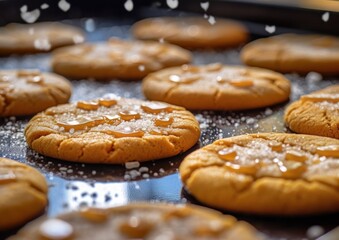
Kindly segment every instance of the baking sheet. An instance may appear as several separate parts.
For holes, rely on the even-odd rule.
[[[30,117],[13,117],[0,119],[0,156],[10,158],[32,166],[40,170],[46,177],[49,183],[49,204],[45,214],[52,216],[67,211],[74,210],[84,206],[106,207],[120,205],[136,201],[162,201],[180,203],[190,202],[200,204],[183,189],[177,171],[181,161],[188,153],[217,139],[246,133],[267,132],[289,132],[284,126],[282,118],[284,109],[288,102],[271,107],[257,110],[236,112],[198,111],[193,112],[199,121],[202,132],[199,143],[186,153],[171,158],[143,163],[137,169],[127,169],[122,165],[97,165],[70,163],[41,156],[27,147],[23,134],[24,128]],[[271,239],[312,239],[310,232],[317,230],[326,232],[338,225],[339,214],[309,217],[289,218],[254,216],[243,215],[231,213],[238,218],[248,221],[264,233]],[[73,88],[72,102],[82,99],[87,100],[100,97],[107,93],[114,93],[121,96],[144,99],[141,89],[140,81],[134,81],[130,82],[115,80],[107,82],[97,82],[93,80],[72,80]],[[64,22],[83,27],[87,32],[87,41],[94,41],[105,40],[112,36],[124,38],[130,38],[129,28],[134,19],[121,20],[107,19],[77,19]],[[301,95],[339,82],[339,78],[323,78],[315,73],[305,76],[300,76],[296,74],[289,74],[285,76],[292,81],[292,88],[291,101],[298,99]],[[36,55],[14,56],[6,58],[0,58],[0,69],[25,68],[36,68],[46,71],[50,71],[49,62],[50,54],[40,54]],[[194,51],[194,63],[199,64],[218,62],[229,64],[240,64],[239,49],[231,49],[222,51]],[[0,239],[12,233],[14,231],[0,233]]]

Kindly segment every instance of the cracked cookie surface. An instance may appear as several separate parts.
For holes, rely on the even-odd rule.
[[[233,47],[237,46],[245,42],[248,36],[248,32],[244,25],[239,22],[217,18],[214,24],[212,24],[206,19],[199,17],[164,17],[160,18],[151,18],[142,20],[136,23],[132,27],[132,31],[134,36],[139,39],[148,40],[157,40],[172,43],[189,49],[198,48],[210,48]]]
[[[183,108],[163,103],[121,98],[110,93],[101,98],[90,101],[80,101],[76,103],[56,106],[34,116],[27,125],[25,132],[27,143],[31,148],[44,155],[64,160],[79,162],[117,164],[132,161],[145,161],[174,156],[189,149],[198,141],[200,134],[199,124],[191,113]]]
[[[56,105],[60,104],[67,103],[70,97],[72,88],[70,82],[66,79],[58,75],[51,73],[44,73],[37,70],[27,69],[25,70],[0,70],[0,117],[9,116],[18,116],[34,114]]]
[[[84,34],[81,29],[76,27],[59,23],[45,22],[46,23],[23,24],[11,23],[4,27],[0,28],[0,55],[23,54],[28,53],[32,53],[47,52],[58,47],[66,46],[84,42]]]
[[[328,74],[330,75],[339,73],[339,38],[331,36],[321,35],[309,35],[287,34],[280,35],[259,39],[249,43],[241,50],[241,59],[246,65],[270,69],[281,72],[295,72],[303,74],[313,71],[323,74]]]
[[[287,126],[293,131],[298,133],[309,134],[331,137],[334,138],[339,139],[339,84],[337,84],[326,88],[303,96],[298,100],[289,105],[285,112],[284,119]]]
[[[100,80],[105,80],[115,78],[128,80],[141,78],[152,72],[168,67],[177,66],[187,63],[191,61],[191,53],[188,51],[177,46],[163,43],[138,41],[133,40],[129,41],[116,38],[112,38],[105,42],[90,44],[83,44],[64,48],[56,50],[53,54],[52,63],[52,67],[54,72],[73,78],[94,78]]]
[[[163,101],[185,107],[189,109],[210,110],[238,110],[258,108],[272,105],[288,100],[290,93],[290,82],[282,75],[269,70],[237,66],[223,65],[219,63],[199,66],[189,65],[165,69],[148,75],[142,82],[142,86],[144,94],[148,99],[153,100]]]
[[[280,215],[297,215],[339,212],[339,140],[318,136],[276,133],[263,133],[237,136],[218,140],[188,155],[181,164],[179,169],[182,180],[186,189],[198,200],[210,206],[231,211],[255,214]]]
[[[224,215],[213,210],[192,205],[177,205],[154,203],[138,203],[113,208],[101,209],[90,208],[57,216],[56,218],[42,218],[35,221],[26,226],[16,235],[8,239],[10,240],[21,239],[67,239],[74,240],[79,239],[83,240],[90,239],[106,239],[108,235],[112,239],[142,239],[146,240],[167,239],[175,239],[179,240],[190,239],[219,240],[217,239],[228,240],[238,239],[249,240],[258,240],[264,238],[252,226],[247,223],[242,221],[238,221],[233,217],[229,215]]]
[[[30,166],[5,158],[0,158],[0,231],[6,230],[20,226],[43,212],[44,209],[47,204],[47,193],[48,189],[46,180],[42,174]]]

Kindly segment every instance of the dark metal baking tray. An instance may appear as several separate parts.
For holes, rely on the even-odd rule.
[[[23,130],[30,117],[13,117],[0,119],[0,156],[11,158],[30,165],[40,170],[46,177],[49,183],[49,203],[46,213],[51,216],[83,206],[92,206],[103,207],[114,206],[136,201],[162,201],[178,203],[190,202],[200,204],[189,195],[183,188],[177,172],[181,161],[188,153],[217,139],[246,133],[265,132],[287,132],[282,119],[283,111],[288,102],[271,107],[249,111],[234,112],[212,111],[195,111],[194,113],[200,123],[202,132],[199,143],[186,153],[170,158],[144,163],[138,168],[140,175],[135,171],[130,170],[121,165],[94,165],[65,162],[41,156],[28,148],[24,140]],[[319,225],[326,232],[338,225],[338,214],[292,218],[254,216],[231,213],[240,219],[247,220],[271,239],[307,239],[307,230],[312,226]],[[73,88],[72,102],[81,99],[90,99],[100,97],[106,93],[114,93],[121,96],[144,99],[141,89],[141,81],[134,81],[130,82],[115,80],[107,82],[99,82],[91,80],[72,80]],[[87,41],[93,41],[105,40],[112,36],[124,38],[131,38],[129,31],[130,25],[136,20],[132,17],[125,20],[121,19],[77,19],[64,22],[83,27],[93,31],[87,31]],[[339,78],[327,78],[320,80],[318,75],[300,76],[296,74],[287,74],[293,85],[291,97],[291,101],[298,99],[300,95],[339,82]],[[46,71],[50,70],[49,62],[50,54],[39,54],[37,55],[15,56],[0,59],[0,68],[4,69],[19,68],[38,68]],[[222,51],[194,51],[194,63],[199,64],[218,62],[229,64],[240,64],[239,49],[230,49]],[[18,229],[13,231],[0,233],[0,239],[13,233]],[[91,21],[91,28],[87,26]]]

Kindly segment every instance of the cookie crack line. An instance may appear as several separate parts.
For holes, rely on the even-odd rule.
[[[10,106],[12,101],[10,101],[10,99],[7,95],[6,93],[1,93],[0,91],[0,95],[4,100],[4,107],[2,112],[0,112],[0,114],[6,115],[7,111]]]
[[[326,121],[326,125],[328,126],[330,132],[330,136],[335,137],[336,137],[335,135],[335,131],[332,127],[331,124],[331,120],[327,112],[327,110],[324,110],[323,112],[323,116],[324,116]]]
[[[176,84],[174,85],[167,90],[164,95],[164,98],[165,102],[167,101],[171,101],[170,100],[169,98],[173,91],[179,87],[179,86],[180,85]]]
[[[53,98],[53,103],[54,101],[53,105],[57,105],[58,103],[58,101],[54,95],[53,96],[52,89],[47,86],[44,88],[47,90],[48,94],[51,98],[52,100]]]
[[[286,51],[283,47],[282,50],[280,47],[277,52],[277,55],[275,61],[276,68],[278,71],[282,71],[281,67],[283,64],[282,57],[284,57],[287,52]]]

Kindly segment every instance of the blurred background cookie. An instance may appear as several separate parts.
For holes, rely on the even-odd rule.
[[[143,92],[147,99],[154,100],[163,101],[190,109],[209,110],[238,110],[258,108],[273,105],[288,100],[290,93],[290,82],[283,75],[269,70],[239,66],[224,65],[217,63],[206,65],[197,66],[191,65],[184,65],[181,67],[170,68],[153,73],[147,76],[142,83]]]
[[[5,158],[0,158],[0,231],[2,231],[17,227],[25,223],[43,212],[47,204],[47,192],[48,190],[47,183],[43,175],[38,171],[27,165]]]
[[[300,100],[293,102],[285,111],[284,119],[287,126],[293,131],[298,133],[309,134],[331,137],[339,139],[339,84],[331,86],[324,89],[316,91],[306,95],[301,96]]]
[[[0,116],[18,116],[34,114],[44,110],[49,107],[64,103],[67,103],[71,95],[72,87],[69,81],[58,75],[51,73],[43,73],[38,70],[28,69],[23,69],[21,70],[0,70]]]
[[[339,166],[339,140],[317,136],[277,133],[242,135],[218,140],[192,153],[186,157],[179,168],[181,177],[185,187],[197,200],[209,206],[230,211],[253,214],[276,215],[305,215],[338,212],[339,208],[338,174]]]
[[[155,42],[131,41],[114,38],[102,43],[90,44],[85,44],[59,49],[53,53],[52,66],[54,72],[73,78],[93,78],[102,80],[115,78],[124,79],[138,79],[143,77],[150,73],[168,67],[177,66],[191,62],[191,56],[190,52],[174,45],[168,44],[163,44]]]
[[[53,107],[35,116],[27,125],[25,132],[26,139],[29,146],[38,152],[47,156],[70,161],[92,163],[119,164],[132,161],[145,161],[174,156],[189,149],[198,141],[200,134],[199,124],[191,113],[183,108],[158,102],[151,102],[134,99],[127,99],[109,95],[106,97],[90,101],[85,101]]]
[[[139,21],[132,26],[133,35],[138,39],[147,40],[158,40],[167,42],[178,45],[182,47],[190,49],[201,48],[221,48],[238,46],[246,41],[248,36],[248,32],[245,26],[238,22],[230,20],[218,18],[211,22],[199,16],[200,17],[168,17],[150,18]]]
[[[304,74],[312,71],[324,74],[339,74],[339,38],[332,36],[318,35],[284,34],[271,37],[259,39],[248,44],[242,49],[241,54],[242,61],[247,65],[266,68],[281,72],[295,72]]]
[[[76,27],[60,23],[54,22],[45,22],[41,23],[27,24],[22,24],[12,23],[0,28],[0,55],[22,54],[31,53],[48,52],[56,48],[64,46],[71,45],[84,42],[85,39],[82,30]]]
[[[10,240],[23,239],[39,240],[37,239],[79,239],[83,240],[90,239],[107,239],[107,235],[111,239],[147,239],[151,240],[160,239],[178,239],[231,240],[235,239],[254,240],[265,239],[252,226],[245,222],[237,221],[234,217],[217,212],[209,209],[191,205],[178,205],[154,203],[138,203],[114,208],[100,209],[90,208],[75,212],[68,213],[60,215],[55,218],[41,218],[27,225],[16,235],[8,239]]]

